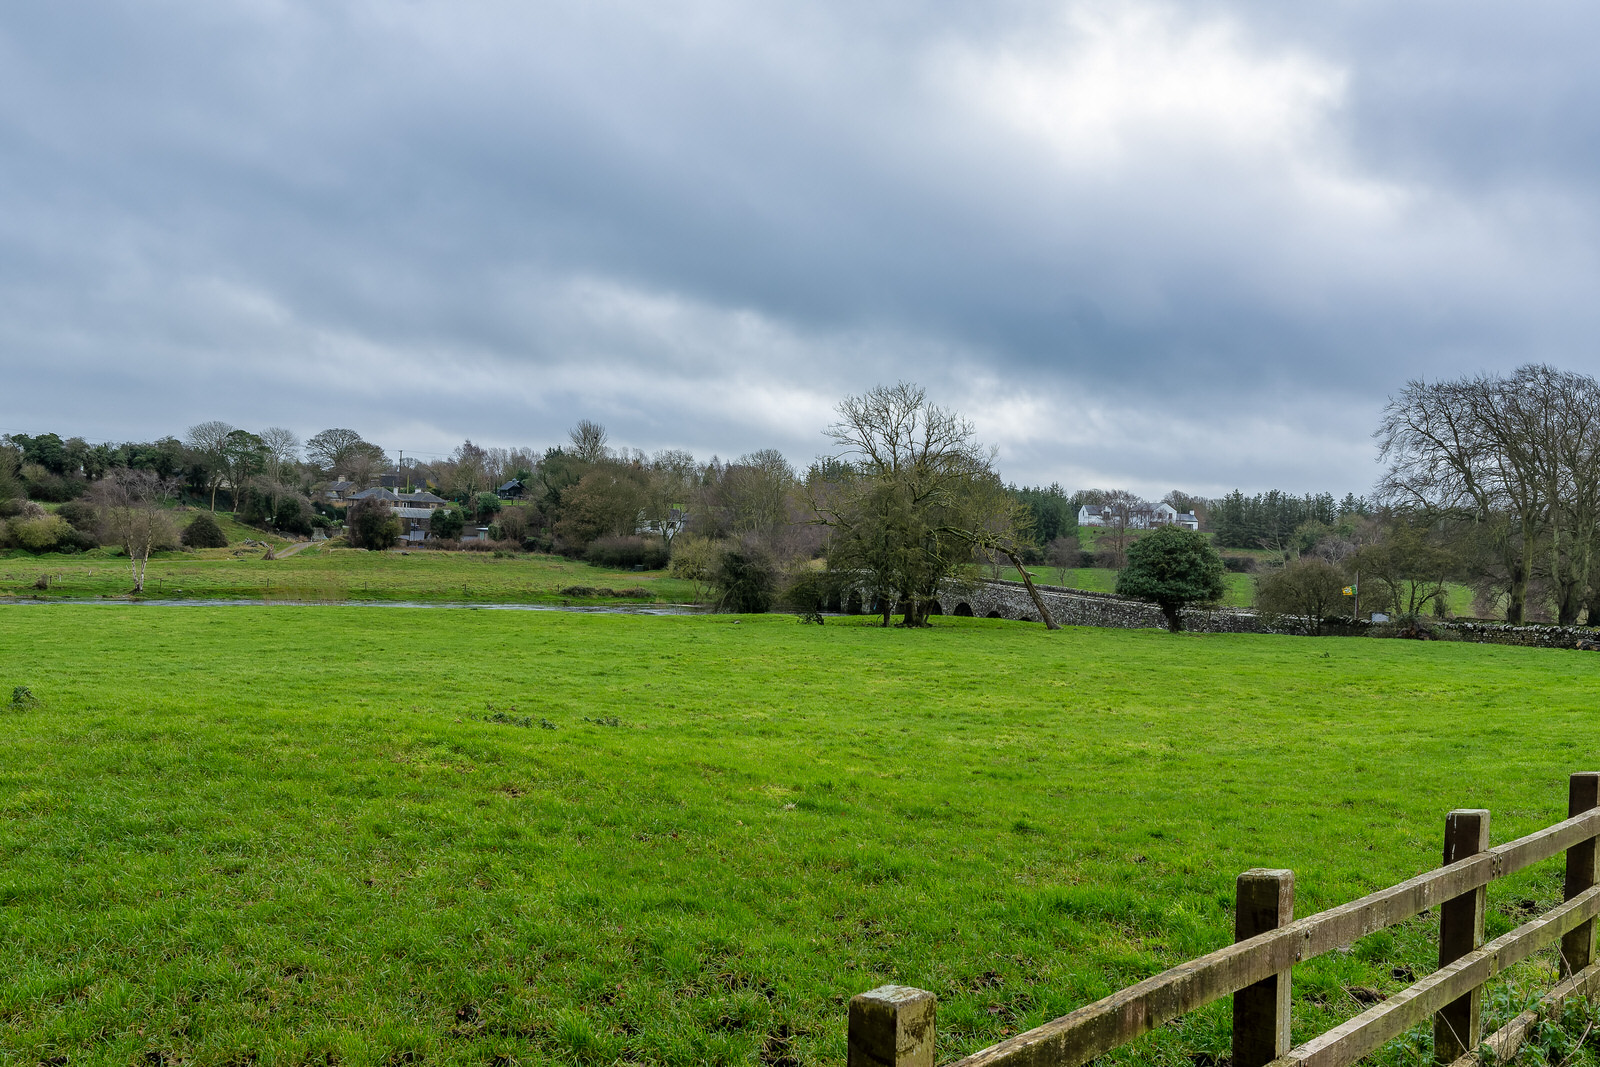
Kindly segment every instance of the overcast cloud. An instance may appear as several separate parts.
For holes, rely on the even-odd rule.
[[[0,27],[0,430],[146,440],[215,417],[246,428],[351,426],[392,451],[447,454],[459,442],[547,447],[581,416],[604,422],[617,444],[730,455],[775,446],[802,465],[819,452],[837,399],[904,377],[971,417],[1012,481],[1219,493],[1235,487],[1364,492],[1378,473],[1369,435],[1384,399],[1410,378],[1508,369],[1532,360],[1597,374],[1600,69],[1590,59],[1600,10],[1582,3],[932,3],[587,0],[570,4],[452,0],[154,0],[85,3],[8,5]]]

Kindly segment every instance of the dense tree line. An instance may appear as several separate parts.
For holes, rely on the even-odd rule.
[[[1266,548],[1281,551],[1292,547],[1296,533],[1309,524],[1325,528],[1332,527],[1343,518],[1368,514],[1372,505],[1363,497],[1348,494],[1336,503],[1331,493],[1295,495],[1276,490],[1247,497],[1238,489],[1226,496],[1209,502],[1207,508],[1211,528],[1217,547],[1244,549]]]

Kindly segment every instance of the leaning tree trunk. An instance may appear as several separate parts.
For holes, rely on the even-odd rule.
[[[1059,630],[1060,626],[1056,623],[1045,602],[1031,581],[1031,577],[1016,554],[1008,550],[1003,550],[1018,571],[1027,590],[1047,629],[1052,631]]]

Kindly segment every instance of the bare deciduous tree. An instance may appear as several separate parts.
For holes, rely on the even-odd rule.
[[[1320,633],[1324,620],[1343,604],[1342,592],[1346,582],[1345,576],[1339,567],[1325,559],[1313,555],[1287,562],[1283,567],[1258,578],[1256,582],[1255,601],[1257,610],[1267,616],[1301,616],[1308,620],[1315,633]]]
[[[1390,502],[1468,518],[1478,525],[1477,537],[1493,546],[1505,582],[1508,622],[1523,621],[1528,587],[1541,551],[1557,598],[1558,618],[1564,624],[1575,622],[1590,581],[1600,517],[1600,384],[1591,377],[1562,372],[1544,365],[1525,365],[1508,377],[1487,376],[1432,383],[1414,381],[1389,401],[1375,436],[1389,465],[1379,490]]]
[[[293,431],[283,427],[269,427],[261,431],[259,436],[268,451],[267,473],[275,481],[284,481],[286,471],[299,461],[301,441]]]
[[[600,424],[588,419],[581,419],[569,432],[569,439],[576,457],[585,463],[596,463],[607,456],[607,430]]]
[[[92,498],[99,511],[102,541],[120,546],[129,556],[132,573],[134,594],[143,592],[149,557],[155,548],[175,543],[175,534],[172,523],[161,503],[173,491],[173,486],[152,472],[120,467],[95,485]]]
[[[206,484],[210,497],[210,511],[215,511],[216,495],[227,475],[226,451],[229,435],[236,428],[219,420],[212,420],[189,427],[184,443],[204,469],[206,474]]]
[[[1101,512],[1104,522],[1103,532],[1097,540],[1097,546],[1102,545],[1109,549],[1112,558],[1109,562],[1115,569],[1121,569],[1126,564],[1128,544],[1131,538],[1131,530],[1141,528],[1142,516],[1149,516],[1151,506],[1147,501],[1128,490],[1117,489],[1104,492]]]
[[[883,602],[885,626],[899,602],[907,626],[923,625],[928,603],[935,598],[939,582],[973,559],[974,549],[998,550],[1012,559],[1048,627],[1057,627],[1016,554],[1019,533],[1026,521],[1018,502],[1006,492],[992,469],[994,453],[976,444],[971,422],[928,401],[924,388],[903,382],[845,399],[838,407],[840,420],[824,432],[840,447],[838,470],[843,477],[813,497],[817,521],[834,528],[829,547],[830,565],[862,574]]]

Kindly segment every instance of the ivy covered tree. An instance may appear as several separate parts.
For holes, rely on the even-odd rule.
[[[1182,630],[1181,609],[1189,604],[1215,601],[1223,596],[1225,567],[1206,535],[1173,525],[1166,525],[1128,545],[1126,565],[1117,577],[1116,593],[1156,603],[1166,618],[1169,631],[1178,632]]]
[[[719,610],[735,613],[763,613],[769,610],[776,594],[778,579],[777,568],[771,558],[759,550],[743,547],[733,547],[723,553],[716,572],[715,581],[721,592]]]
[[[347,539],[352,547],[381,551],[389,548],[398,542],[400,533],[399,522],[388,503],[374,496],[354,503],[347,515]]]

